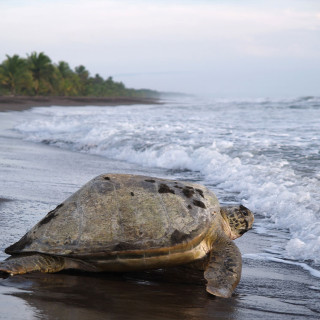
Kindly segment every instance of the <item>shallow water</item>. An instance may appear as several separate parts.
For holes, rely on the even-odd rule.
[[[211,151],[210,146],[197,147],[186,137],[186,148],[191,148],[189,165],[175,166],[175,162],[187,163],[183,157],[176,157],[166,166],[138,162],[139,158],[115,159],[120,155],[112,156],[98,153],[94,147],[78,148],[74,142],[66,144],[56,137],[54,126],[51,141],[46,137],[45,145],[26,140],[41,141],[33,137],[34,133],[22,131],[22,126],[37,128],[36,133],[46,132],[44,122],[60,121],[61,128],[65,125],[63,115],[68,114],[69,119],[79,118],[78,140],[86,126],[93,132],[109,129],[119,133],[115,128],[128,118],[127,125],[140,123],[140,130],[147,130],[142,127],[150,125],[151,114],[158,114],[158,122],[173,108],[169,106],[160,106],[128,107],[110,108],[46,108],[18,113],[0,114],[0,198],[11,201],[0,201],[0,260],[5,259],[4,248],[16,241],[49,211],[93,177],[104,172],[123,172],[200,181],[216,192],[223,203],[233,203],[239,201],[254,208],[256,216],[255,228],[236,241],[243,255],[243,277],[231,300],[209,297],[201,285],[177,284],[118,276],[79,274],[30,275],[0,278],[0,319],[99,319],[103,318],[122,319],[266,319],[318,319],[320,314],[320,290],[318,272],[319,268],[315,261],[303,261],[303,256],[299,255],[288,260],[288,243],[292,242],[295,230],[282,229],[280,204],[287,205],[292,199],[281,194],[274,198],[282,187],[287,192],[312,192],[318,206],[316,191],[312,191],[317,185],[317,168],[309,169],[303,174],[290,168],[295,164],[279,167],[278,172],[280,179],[293,171],[292,179],[269,190],[263,181],[269,177],[264,172],[270,164],[270,181],[275,183],[273,171],[279,161],[266,154],[260,164],[250,157],[242,157],[235,147],[227,148],[226,141],[216,138],[216,145]],[[123,141],[117,145],[118,150],[135,141],[136,134],[132,134],[130,143],[128,128],[117,135]],[[295,199],[292,205],[301,214],[309,205],[306,199],[298,203]],[[163,153],[166,159],[169,142],[157,146],[159,159]],[[248,181],[232,179],[232,175],[242,177],[241,169],[252,176]],[[132,148],[139,156],[147,155],[151,148],[140,149]],[[61,133],[68,142],[73,134],[71,129]],[[192,113],[188,104],[185,119],[190,119]],[[213,181],[215,173],[220,180],[225,175],[226,181]],[[162,139],[162,129],[160,124],[156,134]],[[267,210],[273,202],[277,212]],[[218,171],[211,171],[215,163],[220,166]],[[99,121],[109,123],[102,130]],[[313,217],[317,217],[318,211],[310,209]],[[172,132],[167,138],[179,139]],[[176,111],[171,117],[172,121],[178,116]],[[217,162],[213,156],[227,161]],[[108,140],[114,143],[116,135]],[[175,104],[182,111],[185,107]],[[198,160],[203,162],[203,168],[199,165]],[[110,113],[115,121],[109,120]],[[119,124],[115,122],[118,113]],[[256,187],[258,195],[253,194]],[[291,211],[282,211],[288,215]],[[301,224],[297,230],[301,233]],[[92,122],[89,126],[84,121]],[[262,204],[258,203],[260,195]],[[152,161],[159,161],[154,157]]]

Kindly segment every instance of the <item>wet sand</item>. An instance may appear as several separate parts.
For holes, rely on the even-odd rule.
[[[110,319],[191,319],[301,319],[319,319],[319,309],[312,309],[312,298],[307,295],[302,282],[303,278],[296,282],[293,277],[299,274],[295,269],[283,271],[277,264],[267,266],[255,265],[245,266],[245,274],[241,283],[232,298],[228,299],[217,298],[207,294],[203,286],[154,281],[131,279],[127,276],[102,274],[74,274],[70,273],[48,274],[33,274],[10,277],[0,281],[0,302],[1,312],[0,319]],[[24,309],[24,313],[14,314],[20,309]]]
[[[270,247],[274,238],[260,235],[255,228],[236,241],[243,255],[243,273],[241,282],[230,299],[216,298],[207,294],[203,285],[166,282],[141,275],[127,275],[74,273],[44,274],[32,274],[9,277],[0,277],[0,319],[178,319],[198,320],[208,319],[320,319],[320,290],[318,280],[298,266],[250,258],[250,256],[263,252]],[[23,113],[0,113],[0,198],[11,201],[0,201],[0,261],[7,257],[3,251],[6,247],[19,239],[31,227],[58,204],[69,196],[90,179],[99,174],[106,172],[120,172],[152,175],[162,177],[168,176],[164,170],[143,168],[123,162],[110,160],[97,156],[72,152],[40,144],[36,144],[19,139],[16,134],[5,130],[19,118],[24,117]],[[260,222],[262,217],[256,216],[256,223]]]
[[[123,97],[62,97],[54,96],[56,97],[48,96],[0,96],[0,112],[7,111],[20,111],[28,109],[32,107],[43,106],[86,106],[90,105],[95,106],[113,106],[122,105],[145,104],[155,104],[160,103],[158,99],[145,98]]]

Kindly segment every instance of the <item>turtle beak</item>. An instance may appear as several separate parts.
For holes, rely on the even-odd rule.
[[[252,229],[252,227],[249,228],[240,230],[239,233],[241,235],[242,235],[248,231]]]

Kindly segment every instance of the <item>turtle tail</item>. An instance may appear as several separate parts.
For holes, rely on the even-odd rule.
[[[22,255],[9,257],[8,259],[0,263],[0,273],[6,273],[11,275],[22,274],[38,271],[45,273],[49,273],[56,272],[63,270],[65,266],[65,260],[64,258],[45,255],[39,254],[33,254],[31,255]]]

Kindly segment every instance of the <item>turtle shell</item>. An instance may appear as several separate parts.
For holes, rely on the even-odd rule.
[[[16,243],[6,249],[6,253],[11,254],[34,252],[76,257],[102,255],[120,251],[145,250],[166,248],[189,242],[196,237],[204,235],[211,226],[215,214],[220,212],[218,200],[214,194],[204,186],[192,183],[161,179],[152,177],[120,174],[103,174],[93,179],[49,213],[24,236]]]

